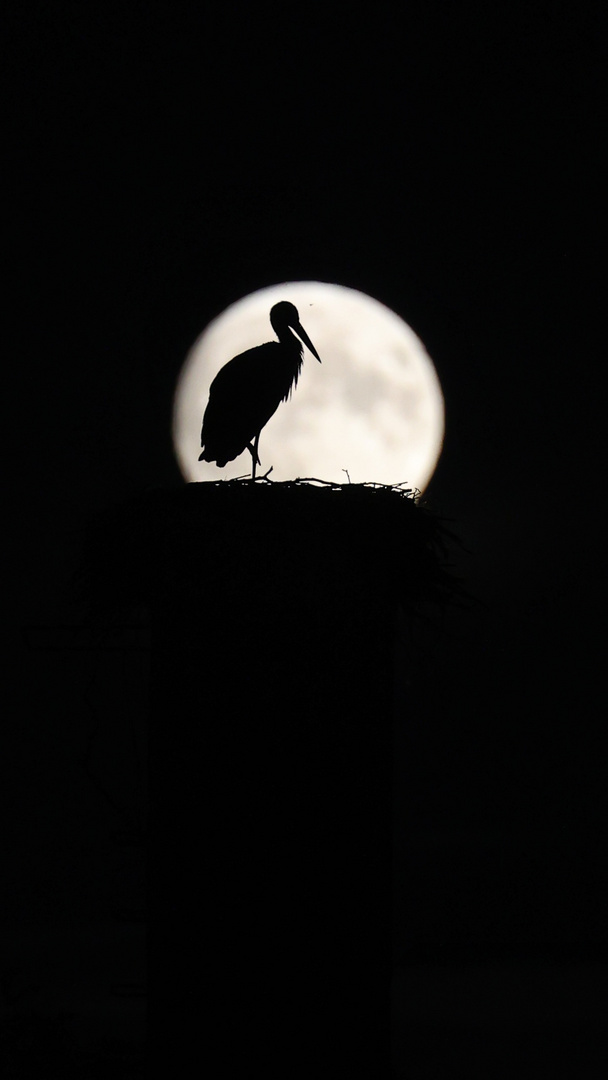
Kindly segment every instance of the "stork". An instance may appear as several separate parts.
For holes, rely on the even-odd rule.
[[[221,468],[248,449],[252,457],[252,479],[255,480],[260,433],[281,402],[287,400],[298,380],[303,361],[303,343],[321,364],[320,358],[299,320],[298,311],[291,302],[281,301],[273,306],[270,313],[270,322],[278,339],[248,350],[236,356],[224,365],[211,383],[208,403],[203,418],[201,437],[202,452],[198,460],[214,462]]]

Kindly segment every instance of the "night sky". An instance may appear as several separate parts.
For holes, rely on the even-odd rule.
[[[21,649],[20,626],[65,623],[65,591],[83,515],[151,487],[182,484],[169,440],[172,393],[186,352],[208,321],[247,292],[285,280],[318,279],[361,289],[398,312],[422,338],[438,370],[447,403],[444,453],[427,493],[432,506],[449,521],[467,549],[456,557],[475,602],[467,614],[452,616],[436,660],[440,677],[425,669],[430,721],[411,740],[422,766],[405,812],[417,812],[420,833],[483,836],[494,829],[537,845],[518,865],[514,916],[489,917],[479,939],[541,941],[605,949],[605,739],[599,678],[602,563],[600,445],[604,408],[600,385],[604,346],[599,327],[601,113],[599,24],[553,4],[446,7],[427,3],[398,23],[393,9],[370,9],[349,17],[291,6],[270,19],[254,7],[176,16],[170,4],[99,3],[33,7],[9,25],[10,131],[14,189],[7,202],[16,324],[4,362],[24,401],[6,399],[11,431],[6,471],[16,480],[19,583],[10,628],[27,720],[30,696],[45,716],[44,691],[35,685],[40,657]],[[447,925],[431,912],[422,936],[449,945],[471,938],[466,914]],[[531,914],[520,883],[535,872],[544,909]],[[10,736],[24,762],[23,726]],[[425,797],[429,774],[442,795]]]

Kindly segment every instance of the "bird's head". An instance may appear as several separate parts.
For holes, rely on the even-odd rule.
[[[270,319],[273,329],[281,341],[281,335],[288,326],[294,330],[297,335],[314,356],[321,364],[321,360],[311,341],[301,325],[298,312],[295,306],[291,303],[287,301],[281,301],[273,306],[270,313]]]

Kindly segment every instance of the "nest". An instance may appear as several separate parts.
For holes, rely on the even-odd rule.
[[[449,558],[456,538],[415,489],[376,483],[340,484],[309,478],[279,482],[264,478],[192,483],[178,489],[155,489],[104,511],[88,522],[80,566],[75,577],[76,596],[97,614],[158,605],[179,596],[248,598],[250,604],[271,596],[283,604],[332,594],[354,597],[363,592],[404,607],[427,602],[445,604],[455,601],[460,587]]]

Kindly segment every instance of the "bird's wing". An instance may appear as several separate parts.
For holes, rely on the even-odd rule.
[[[254,390],[260,377],[259,353],[267,346],[260,346],[248,350],[234,357],[223,366],[213,380],[210,386],[210,396],[242,396]]]
[[[227,363],[219,372],[211,383],[209,401],[204,415],[201,436],[201,444],[204,449],[204,460],[229,461],[238,456],[256,436],[276,410],[284,395],[280,349],[278,343],[270,342],[238,355]]]

